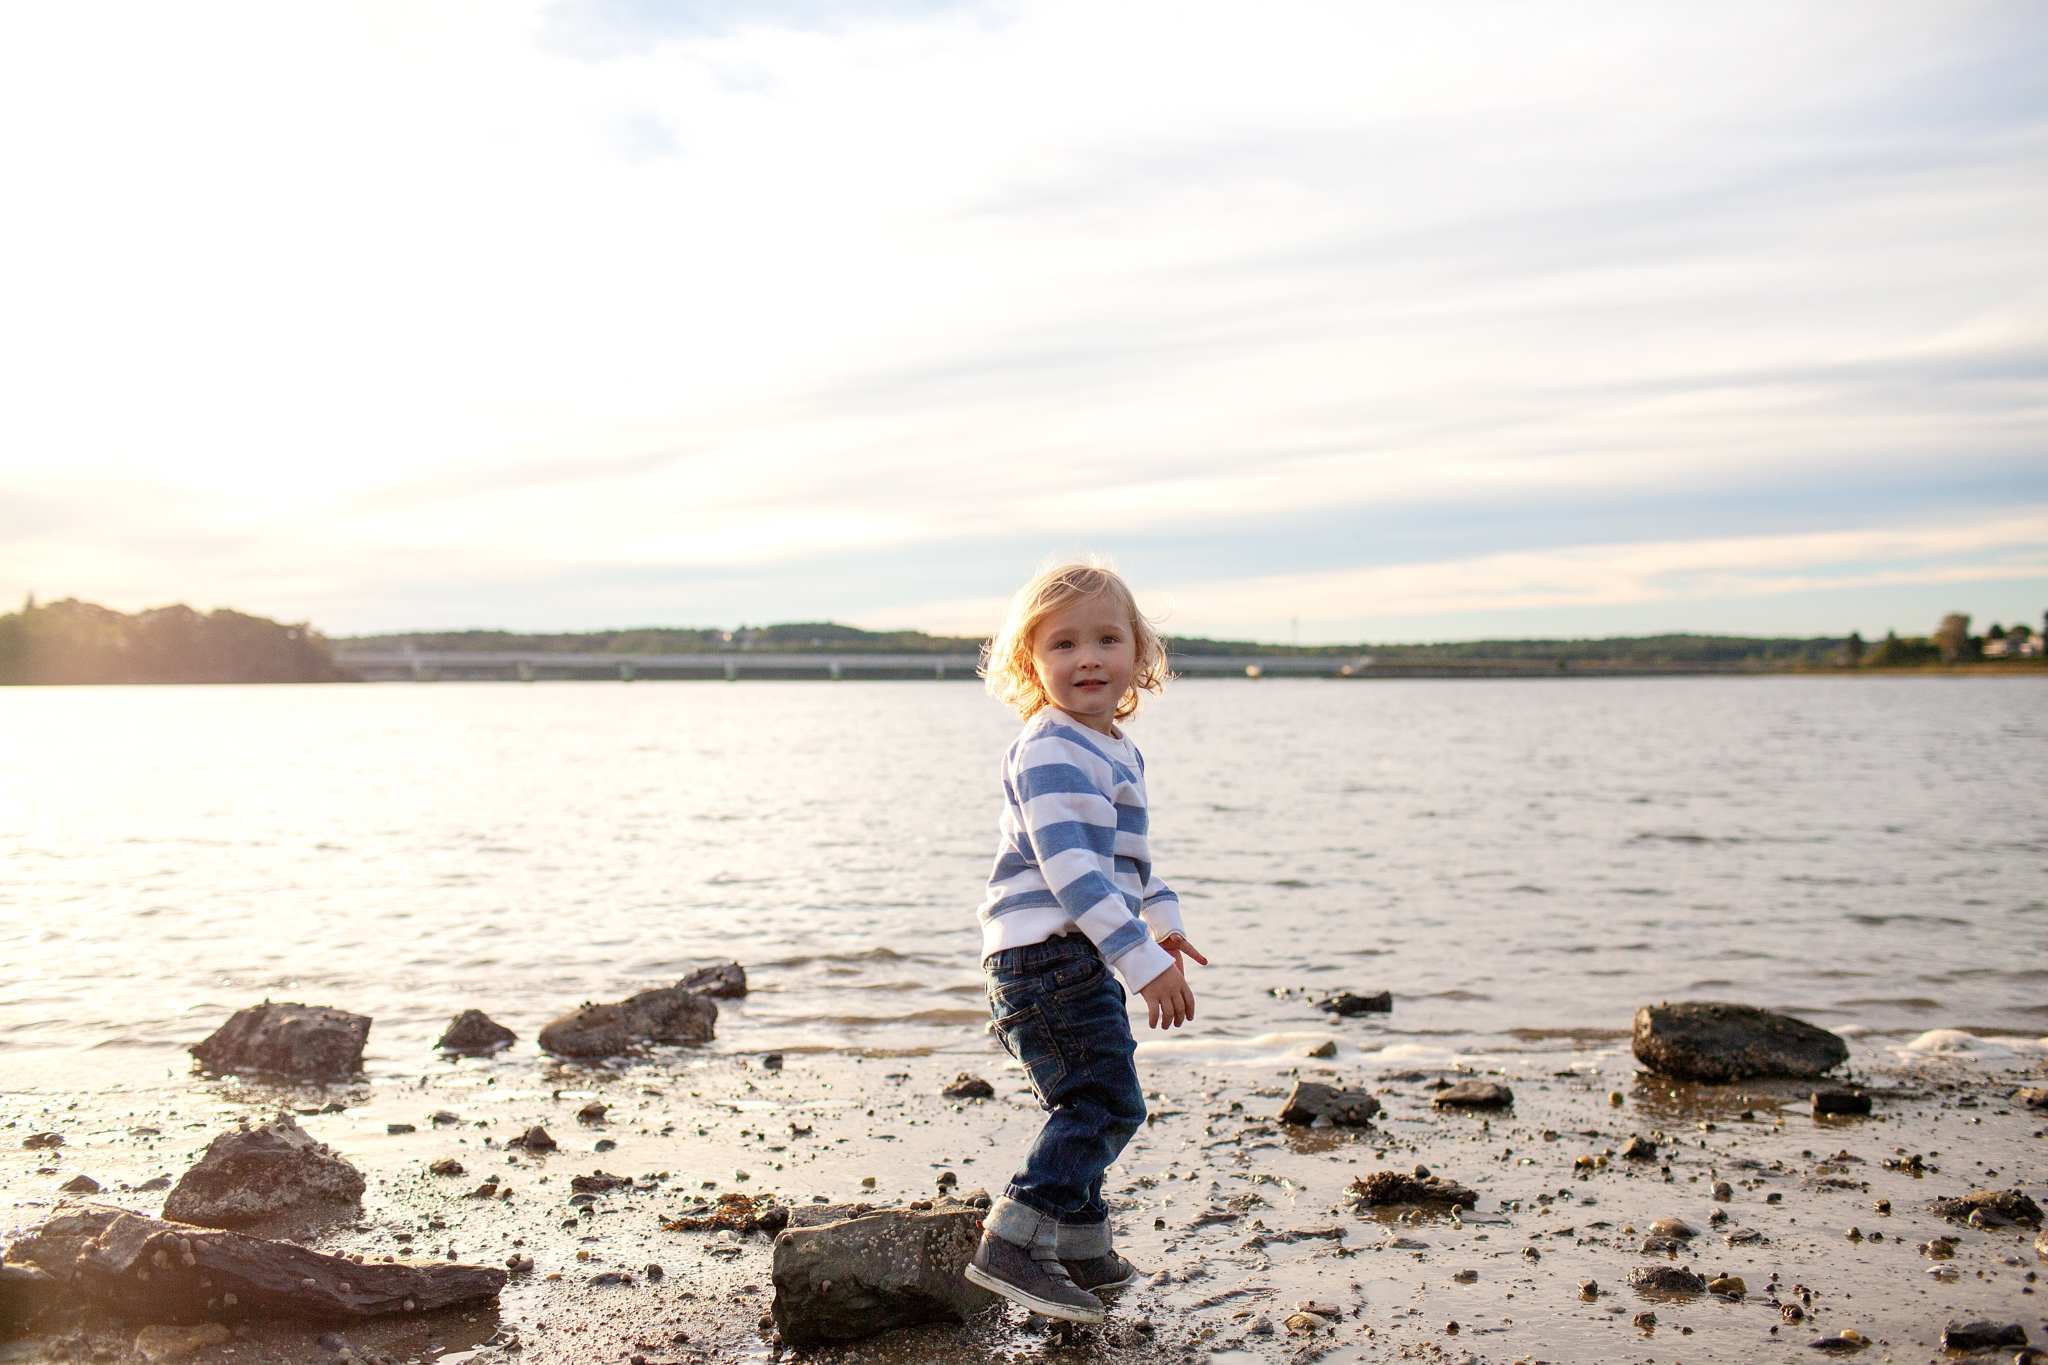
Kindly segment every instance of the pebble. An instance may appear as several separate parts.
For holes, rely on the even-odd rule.
[[[1730,1200],[1733,1195],[1732,1185],[1725,1181],[1714,1181],[1711,1190],[1712,1196],[1715,1200],[1722,1201]]]
[[[1591,1300],[1596,1299],[1598,1295],[1598,1284],[1596,1280],[1589,1278],[1580,1282],[1578,1286],[1578,1291],[1582,1299]]]
[[[1476,1270],[1466,1269],[1457,1272],[1452,1276],[1453,1282],[1464,1284],[1476,1283],[1478,1276]]]
[[[1708,1281],[1707,1289],[1710,1293],[1740,1298],[1746,1294],[1746,1283],[1738,1276],[1721,1276]]]
[[[1691,1239],[1698,1236],[1697,1230],[1674,1216],[1655,1219],[1650,1226],[1650,1232],[1653,1236],[1684,1239]]]

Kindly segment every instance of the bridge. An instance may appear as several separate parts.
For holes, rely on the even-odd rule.
[[[979,663],[978,656],[963,654],[872,653],[791,653],[737,650],[696,653],[578,653],[535,651],[384,650],[336,651],[337,661],[369,680],[534,680],[538,678],[699,679],[745,679],[823,677],[973,679]],[[1372,668],[1371,657],[1171,655],[1171,669],[1178,676],[1301,676],[1318,677],[1357,676]]]

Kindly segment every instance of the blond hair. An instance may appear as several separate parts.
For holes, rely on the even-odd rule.
[[[1043,569],[1014,596],[999,632],[984,646],[979,672],[989,693],[1028,719],[1053,703],[1037,672],[1032,647],[1035,632],[1045,619],[1075,603],[1108,596],[1127,616],[1133,639],[1136,665],[1131,684],[1112,715],[1120,721],[1139,711],[1142,692],[1160,693],[1169,677],[1165,648],[1152,623],[1139,609],[1133,593],[1112,562],[1090,554],[1083,562],[1061,564]]]

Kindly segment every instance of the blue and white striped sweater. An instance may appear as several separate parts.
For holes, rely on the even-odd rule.
[[[978,911],[985,957],[1002,949],[1032,945],[1077,928],[1090,938],[1132,991],[1140,989],[1174,962],[1155,942],[1183,929],[1176,894],[1154,875],[1147,842],[1147,804],[1142,757],[1128,739],[1102,736],[1051,706],[1032,718],[1004,756],[1001,838],[985,901]]]

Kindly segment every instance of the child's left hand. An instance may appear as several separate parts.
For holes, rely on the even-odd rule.
[[[1182,959],[1184,955],[1205,966],[1208,965],[1208,959],[1195,949],[1182,933],[1175,932],[1160,942],[1160,946],[1174,957],[1176,967],[1183,967]]]

